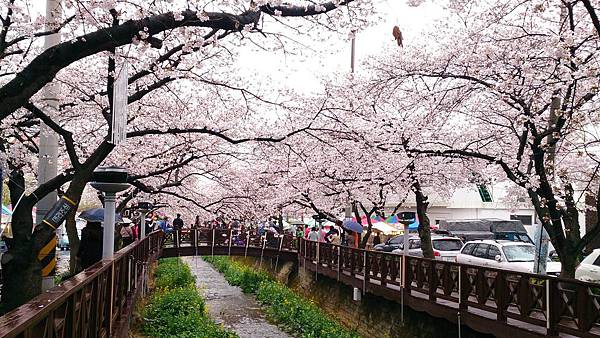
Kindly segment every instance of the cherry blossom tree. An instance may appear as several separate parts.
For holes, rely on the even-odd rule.
[[[371,6],[358,2],[344,1],[315,4],[299,1],[293,4],[250,3],[250,7],[240,1],[205,6],[199,3],[174,4],[170,1],[156,1],[149,5],[142,1],[64,1],[64,20],[49,31],[42,30],[43,20],[30,16],[32,5],[26,1],[5,0],[0,14],[3,28],[0,38],[0,67],[3,71],[0,83],[0,121],[9,130],[7,141],[2,143],[2,150],[10,155],[10,187],[13,204],[21,200],[14,213],[15,241],[20,248],[6,256],[5,267],[22,269],[24,273],[9,273],[15,280],[5,281],[3,296],[15,298],[2,303],[12,308],[39,293],[39,264],[35,264],[35,253],[55,232],[47,226],[38,226],[31,236],[32,222],[30,212],[38,199],[68,183],[65,194],[80,197],[95,168],[106,160],[114,149],[107,137],[111,115],[112,86],[122,60],[126,59],[135,72],[129,77],[130,94],[129,101],[132,121],[147,115],[146,121],[159,118],[166,108],[159,104],[162,96],[168,94],[176,97],[190,90],[190,83],[174,88],[174,83],[185,79],[219,88],[237,91],[247,98],[253,92],[217,79],[218,74],[225,74],[220,54],[224,54],[254,33],[265,37],[274,36],[280,44],[284,35],[268,31],[270,26],[285,26],[285,18],[289,16],[297,27],[321,25],[333,28],[353,18],[355,24],[365,23],[361,16]],[[25,191],[25,176],[34,170],[30,157],[37,152],[36,141],[41,120],[61,136],[66,155],[62,159],[63,173],[30,192]],[[166,137],[185,134],[207,135],[235,144],[255,139],[273,141],[273,137],[236,137],[227,126],[219,129],[206,123],[181,126],[140,128],[129,132],[131,137],[162,135]],[[51,114],[41,102],[38,91],[53,80],[68,88],[60,99],[61,104],[59,112]],[[60,31],[64,42],[45,51],[41,50],[38,40],[43,36]],[[68,222],[68,230],[75,243],[73,222]],[[151,173],[139,173],[137,182],[141,188],[143,178]],[[197,101],[194,108],[217,110],[213,107],[200,106]],[[209,63],[206,72],[198,71],[203,63]],[[229,40],[233,42],[230,46],[220,46]],[[185,111],[188,115],[193,110],[188,106]],[[207,113],[209,121],[217,117]],[[116,159],[108,159],[113,162],[123,162]],[[203,61],[217,59],[213,63]]]
[[[471,158],[494,167],[526,192],[561,259],[564,277],[572,277],[584,247],[600,233],[600,226],[589,224],[592,230],[581,236],[578,213],[582,210],[578,199],[587,194],[598,195],[598,134],[595,129],[598,124],[597,104],[598,78],[598,33],[590,28],[594,20],[593,11],[575,0],[550,3],[538,1],[504,1],[496,3],[476,2],[469,3],[457,2],[450,7],[450,14],[436,32],[427,37],[427,45],[407,47],[399,53],[391,53],[372,66],[378,71],[373,83],[373,90],[389,93],[391,87],[408,104],[421,105],[429,118],[442,122],[433,133],[426,133],[425,137],[409,139],[408,144],[391,145],[419,155]]]

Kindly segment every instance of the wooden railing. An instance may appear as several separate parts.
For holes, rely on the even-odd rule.
[[[256,230],[239,230],[228,228],[198,228],[196,229],[186,229],[172,232],[165,237],[165,249],[187,249],[186,251],[178,250],[178,252],[189,253],[194,253],[199,255],[210,254],[215,254],[214,249],[219,249],[218,254],[223,254],[223,249],[227,249],[227,254],[239,255],[242,250],[246,256],[249,250],[256,252],[256,249],[267,252],[284,252],[296,254],[298,245],[298,239],[294,236],[267,232],[260,236]],[[199,252],[193,251],[200,248]]]
[[[287,235],[267,234],[260,236],[254,231],[200,228],[172,233],[164,237],[162,232],[156,232],[116,253],[113,259],[103,261],[0,318],[0,337],[75,337],[126,337],[133,303],[144,288],[146,265],[161,255],[230,255],[297,259],[303,266],[357,288],[407,305],[430,314],[467,325],[480,332],[493,334],[500,337],[524,337],[557,336],[600,337],[600,284],[496,269],[352,248],[300,239]]]
[[[456,317],[457,313],[494,320],[509,327],[518,326],[546,336],[559,336],[564,334],[582,337],[600,337],[600,284],[510,271],[484,267],[467,265],[444,261],[365,250],[309,241],[302,239],[300,243],[299,259],[317,271],[372,293],[396,300],[404,296],[427,301],[430,305],[449,308],[448,313]]]
[[[62,338],[127,337],[131,312],[136,299],[145,287],[147,268],[147,264],[157,259],[161,252],[163,232],[153,232],[141,241],[137,241],[117,252],[112,259],[103,260],[61,284],[51,289],[18,308],[0,317],[0,337]]]

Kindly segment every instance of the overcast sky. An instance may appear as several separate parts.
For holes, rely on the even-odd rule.
[[[270,73],[283,80],[290,86],[301,91],[312,92],[321,88],[319,78],[324,75],[343,74],[350,72],[351,43],[346,35],[340,40],[315,41],[315,50],[310,52],[310,57],[295,57],[279,52],[266,52],[248,48],[241,53],[239,64],[250,73]],[[420,37],[420,31],[432,29],[435,18],[441,16],[441,9],[431,4],[426,3],[418,7],[411,7],[407,5],[405,0],[381,0],[376,2],[376,8],[383,20],[356,35],[356,61],[355,68],[357,72],[361,71],[361,62],[371,55],[383,52],[389,52],[400,51],[392,35],[392,29],[394,25],[398,25],[403,33],[405,47]]]

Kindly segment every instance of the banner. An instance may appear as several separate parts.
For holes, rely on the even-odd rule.
[[[112,123],[111,144],[117,145],[125,141],[126,136],[128,109],[128,63],[125,61],[114,82],[113,89],[113,106]]]

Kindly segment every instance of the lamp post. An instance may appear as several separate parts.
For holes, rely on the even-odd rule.
[[[403,248],[403,254],[406,255],[408,254],[409,236],[409,224],[414,223],[415,221],[416,216],[415,212],[403,212],[398,214],[398,218],[400,223],[402,223],[404,227]]]
[[[94,171],[92,187],[104,193],[105,202],[104,209],[103,251],[102,259],[112,258],[114,251],[114,242],[116,198],[116,193],[126,189],[130,186],[127,182],[128,174],[126,169],[120,167],[110,166],[108,167],[101,167]]]
[[[152,210],[153,206],[151,202],[139,202],[136,208],[140,213],[141,214],[140,229],[140,239],[143,239],[146,235],[146,227],[145,222],[147,213],[151,210]]]

